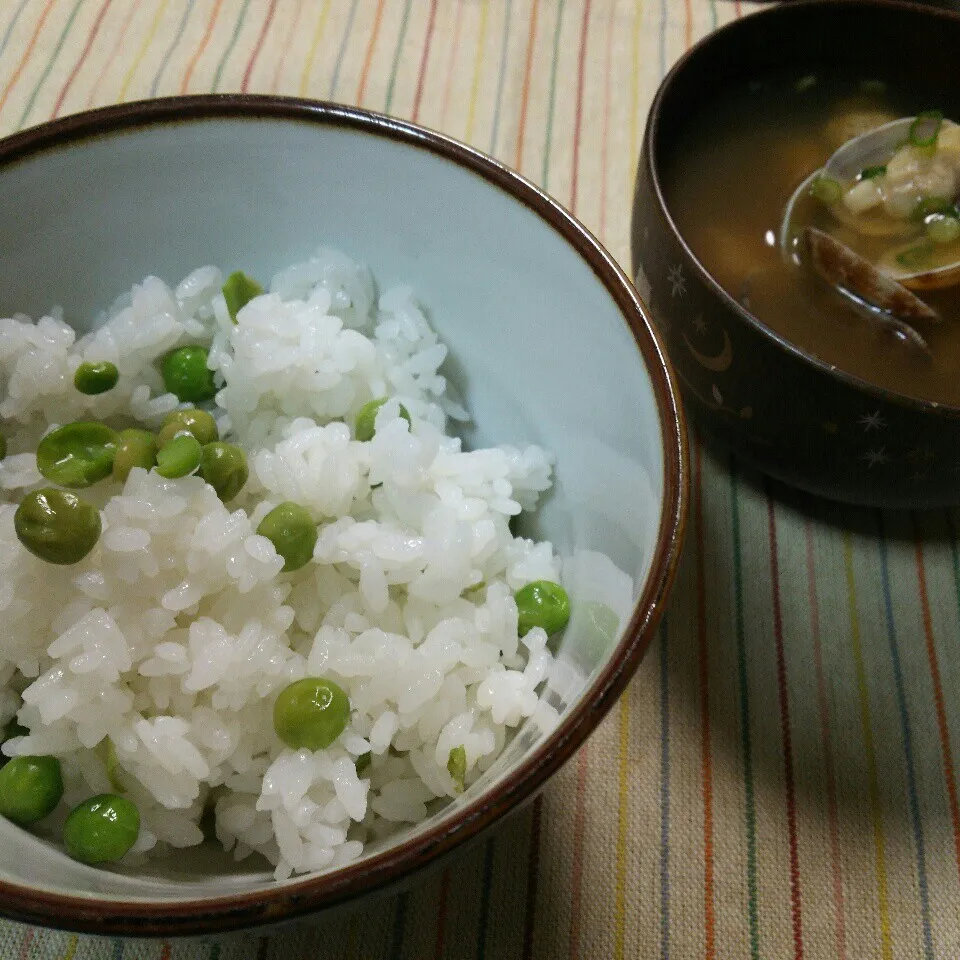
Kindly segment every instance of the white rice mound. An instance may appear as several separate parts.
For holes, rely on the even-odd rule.
[[[67,792],[46,826],[54,837],[71,806],[94,794],[122,789],[139,807],[143,827],[128,864],[202,842],[201,816],[213,810],[217,839],[239,859],[257,851],[275,865],[275,877],[336,867],[359,857],[366,844],[422,819],[459,791],[446,767],[452,747],[465,748],[468,786],[493,763],[516,727],[533,714],[553,659],[539,628],[519,640],[513,591],[533,579],[560,580],[560,563],[552,546],[512,536],[509,518],[534,506],[551,481],[551,456],[536,445],[467,451],[446,431],[448,417],[465,418],[439,370],[446,354],[409,288],[392,288],[378,298],[370,271],[335,251],[321,249],[311,260],[284,270],[230,322],[215,266],[196,269],[173,290],[154,276],[136,285],[79,339],[58,310],[36,321],[22,315],[0,320],[0,417],[10,453],[0,465],[0,723],[16,717],[31,733],[5,742],[5,755],[48,754],[60,758]],[[15,506],[26,491],[46,484],[35,470],[36,443],[51,427],[78,419],[137,421],[154,430],[179,401],[163,387],[157,360],[186,343],[206,345],[219,390],[213,410],[222,436],[247,450],[251,480],[227,506],[197,475],[171,481],[136,468],[122,487],[108,479],[80,493],[101,508],[103,534],[94,550],[75,566],[48,565],[25,550],[14,533]],[[330,677],[350,695],[350,725],[329,749],[313,752],[287,748],[273,731],[272,706],[283,687],[304,676]],[[263,515],[285,499],[307,507],[320,528],[312,564],[287,575],[271,542],[255,532]],[[105,394],[85,397],[72,384],[79,363],[110,360],[120,369],[119,385]],[[385,396],[372,442],[352,440],[353,418],[368,400]],[[357,774],[356,758],[370,753],[370,765]],[[412,427],[398,414],[401,402],[412,416]]]

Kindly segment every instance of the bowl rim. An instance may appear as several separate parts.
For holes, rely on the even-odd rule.
[[[960,23],[960,11],[920,5],[906,0],[791,0],[791,2],[772,5],[742,18],[731,21],[708,34],[686,51],[676,62],[660,83],[650,107],[642,143],[641,165],[645,164],[649,172],[657,205],[666,220],[670,232],[693,267],[700,281],[747,326],[793,358],[812,366],[825,375],[880,400],[910,409],[960,417],[960,406],[915,397],[886,388],[822,360],[779,333],[746,308],[717,281],[692,249],[675,222],[663,190],[659,164],[656,160],[664,110],[663,103],[680,74],[690,69],[690,63],[715,44],[726,44],[730,35],[747,30],[754,30],[771,20],[799,15],[811,8],[815,11],[856,7],[885,9]]]
[[[131,102],[82,112],[42,124],[0,140],[0,170],[33,156],[111,135],[138,132],[161,125],[238,119],[300,122],[370,134],[429,152],[455,164],[511,195],[561,236],[590,267],[617,306],[634,339],[653,388],[662,437],[664,497],[649,572],[628,624],[607,664],[589,682],[578,703],[550,735],[511,772],[444,822],[355,864],[267,889],[166,903],[146,898],[92,897],[88,894],[65,894],[0,880],[0,913],[19,921],[97,934],[170,937],[217,933],[295,919],[390,887],[429,862],[441,858],[532,797],[587,738],[626,687],[652,639],[676,573],[688,508],[688,457],[686,431],[676,380],[662,341],[634,287],[612,256],[570,212],[529,180],[496,159],[450,137],[417,124],[360,108],[299,98],[252,94],[202,94]]]

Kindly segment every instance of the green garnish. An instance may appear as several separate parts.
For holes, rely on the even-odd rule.
[[[842,194],[841,186],[839,182],[825,175],[821,175],[814,180],[810,188],[811,195],[817,200],[827,205],[830,205],[840,201]]]
[[[960,238],[960,220],[955,215],[943,214],[935,214],[927,218],[925,225],[927,236],[936,243],[941,244],[951,243]]]
[[[449,755],[447,766],[447,770],[454,782],[455,788],[457,793],[462,793],[465,788],[466,764],[465,746],[461,745],[451,749]]]
[[[938,110],[931,110],[920,113],[910,126],[908,138],[911,144],[918,147],[930,147],[936,143],[944,117],[943,113]]]
[[[877,165],[866,167],[860,172],[860,180],[868,180],[877,178],[883,176],[887,173],[887,165]]]
[[[236,271],[229,276],[223,285],[222,290],[230,316],[234,323],[237,323],[237,314],[248,302],[264,293],[263,287],[255,280],[251,278],[241,271]]]
[[[895,258],[897,263],[908,269],[921,266],[928,260],[933,251],[933,244],[928,240],[924,240],[916,245],[905,250],[898,254]]]
[[[921,198],[916,205],[911,213],[911,220],[918,222],[924,220],[929,216],[933,214],[950,214],[954,212],[954,207],[952,201],[938,197],[932,196]]]
[[[372,753],[369,751],[358,756],[355,762],[355,768],[358,776],[362,776],[370,766],[372,761]]]

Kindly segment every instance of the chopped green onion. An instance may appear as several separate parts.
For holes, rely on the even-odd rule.
[[[454,782],[456,791],[461,794],[465,788],[466,764],[465,746],[461,745],[451,749],[449,755],[447,766],[447,770]]]
[[[831,205],[840,201],[842,194],[841,184],[834,179],[823,175],[815,179],[811,185],[810,190],[812,196],[819,201],[827,205]]]
[[[936,243],[943,244],[951,243],[960,238],[960,220],[955,216],[943,214],[935,214],[927,218],[925,225],[927,236]]]
[[[933,251],[933,244],[928,240],[924,240],[916,245],[905,250],[896,256],[897,263],[904,267],[909,269],[921,266],[928,260]]]
[[[860,180],[869,180],[884,176],[887,172],[887,165],[876,165],[866,167],[860,172]]]
[[[910,126],[909,135],[909,141],[912,145],[920,147],[929,147],[935,145],[944,117],[943,113],[938,110],[931,110],[920,113]]]
[[[938,197],[933,196],[921,198],[918,202],[911,213],[912,221],[923,221],[929,216],[933,214],[950,214],[954,211],[953,203],[949,200]]]
[[[358,776],[362,776],[370,766],[372,761],[372,755],[370,751],[368,751],[358,756],[355,762],[355,768]]]

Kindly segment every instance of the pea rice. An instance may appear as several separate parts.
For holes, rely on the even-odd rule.
[[[58,309],[35,321],[22,315],[0,320],[0,417],[8,454],[0,463],[0,609],[6,629],[0,651],[0,723],[15,719],[30,732],[6,741],[4,755],[52,755],[61,761],[65,797],[38,832],[58,838],[70,808],[91,795],[121,789],[141,813],[140,835],[123,862],[132,866],[205,840],[200,818],[213,810],[216,839],[239,860],[258,852],[274,866],[276,878],[335,867],[360,857],[365,846],[421,819],[469,786],[495,761],[515,728],[536,711],[543,724],[556,714],[537,696],[555,661],[539,626],[519,638],[515,591],[535,580],[562,581],[561,563],[551,544],[512,536],[508,521],[522,510],[532,510],[551,483],[552,456],[536,445],[465,451],[448,426],[467,417],[439,369],[447,355],[409,287],[395,287],[378,296],[370,270],[323,248],[312,259],[284,270],[231,317],[217,267],[195,269],[173,289],[151,276],[118,299],[88,334],[79,338]],[[123,483],[109,477],[79,493],[101,513],[102,533],[91,553],[73,566],[53,566],[27,552],[13,530],[17,502],[44,484],[35,464],[38,443],[53,426],[88,419],[158,431],[167,413],[187,405],[165,390],[160,367],[173,349],[207,347],[218,394],[210,407],[221,437],[246,450],[250,480],[227,505],[197,474],[171,479],[134,465]],[[326,750],[291,750],[275,735],[271,714],[279,692],[307,675],[330,678],[350,696],[347,730]],[[318,528],[311,561],[292,573],[258,525],[287,500],[306,510]],[[100,393],[77,390],[74,377],[83,364],[112,364],[118,374],[113,387]],[[369,441],[357,440],[353,428],[363,407],[383,397]]]

